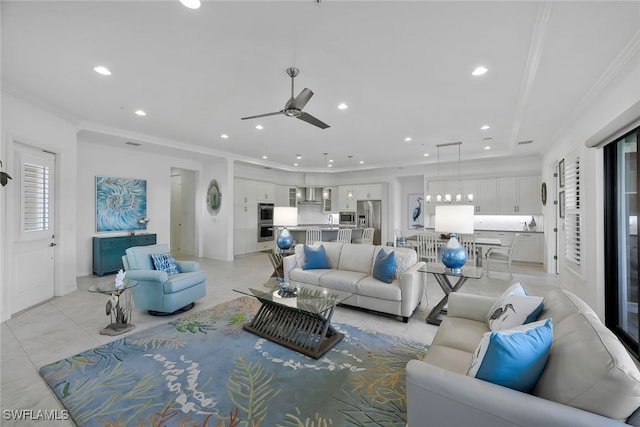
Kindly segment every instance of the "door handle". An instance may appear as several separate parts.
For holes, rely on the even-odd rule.
[[[57,244],[53,242],[51,242],[49,246],[52,247],[57,246]]]

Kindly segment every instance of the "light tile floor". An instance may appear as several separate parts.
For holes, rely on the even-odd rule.
[[[0,424],[25,426],[29,423],[6,420],[4,410],[62,410],[63,408],[38,373],[38,369],[42,366],[121,337],[100,336],[98,331],[109,323],[109,319],[105,314],[106,299],[104,295],[87,292],[89,286],[101,281],[113,281],[114,275],[101,277],[89,276],[77,278],[78,290],[23,312],[0,325],[1,344],[0,349],[0,408],[3,412],[0,416]],[[198,258],[202,269],[208,271],[207,296],[197,302],[194,310],[201,310],[241,296],[232,287],[264,281],[272,274],[272,268],[266,254],[261,253],[237,259],[231,262]],[[340,306],[334,314],[334,321],[350,324],[428,344],[432,341],[437,328],[424,322],[429,309],[419,307],[406,324],[397,318]],[[557,286],[557,276],[544,273],[538,264],[513,264],[514,274],[491,272],[490,278],[485,276],[478,280],[468,280],[460,291],[488,295],[499,295],[511,282],[518,281],[528,284]],[[176,317],[154,317],[141,310],[135,309],[132,320],[136,327],[131,333],[171,320]],[[427,281],[427,296],[428,306],[434,306],[444,295],[433,278],[429,275]],[[69,421],[48,421],[46,425],[70,426],[74,424]],[[177,257],[184,259],[195,259],[186,257]]]

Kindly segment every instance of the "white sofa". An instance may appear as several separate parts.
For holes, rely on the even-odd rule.
[[[417,271],[426,263],[418,262],[415,250],[407,248],[384,247],[386,251],[395,251],[398,265],[393,283],[385,283],[372,276],[374,261],[382,246],[328,242],[322,242],[332,269],[316,269],[304,270],[304,245],[298,244],[295,248],[295,254],[284,258],[283,263],[284,278],[290,280],[353,293],[343,304],[359,307],[402,317],[405,324],[423,297],[426,275]]]
[[[408,427],[428,426],[560,426],[567,427],[640,425],[640,372],[620,341],[601,323],[594,311],[575,295],[557,288],[537,291],[534,287],[529,293],[544,296],[544,309],[539,319],[553,318],[553,339],[548,361],[531,395],[465,375],[473,354],[483,334],[489,331],[485,316],[497,298],[457,293],[450,294],[448,312],[423,360],[409,361],[407,371]]]

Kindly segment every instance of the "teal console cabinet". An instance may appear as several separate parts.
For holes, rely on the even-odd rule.
[[[125,254],[126,249],[135,246],[144,246],[156,244],[156,234],[139,234],[141,235],[110,237],[93,237],[93,272],[95,275],[102,276],[106,274],[114,273],[123,268],[122,258]]]

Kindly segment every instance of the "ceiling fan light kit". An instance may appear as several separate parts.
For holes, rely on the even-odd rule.
[[[292,67],[286,69],[286,73],[291,77],[291,96],[281,111],[274,112],[251,116],[241,118],[241,120],[245,120],[276,115],[283,115],[296,118],[306,122],[322,129],[326,129],[330,126],[308,113],[302,111],[313,95],[313,93],[309,88],[304,88],[297,97],[294,97],[294,79],[299,73],[299,69]]]

